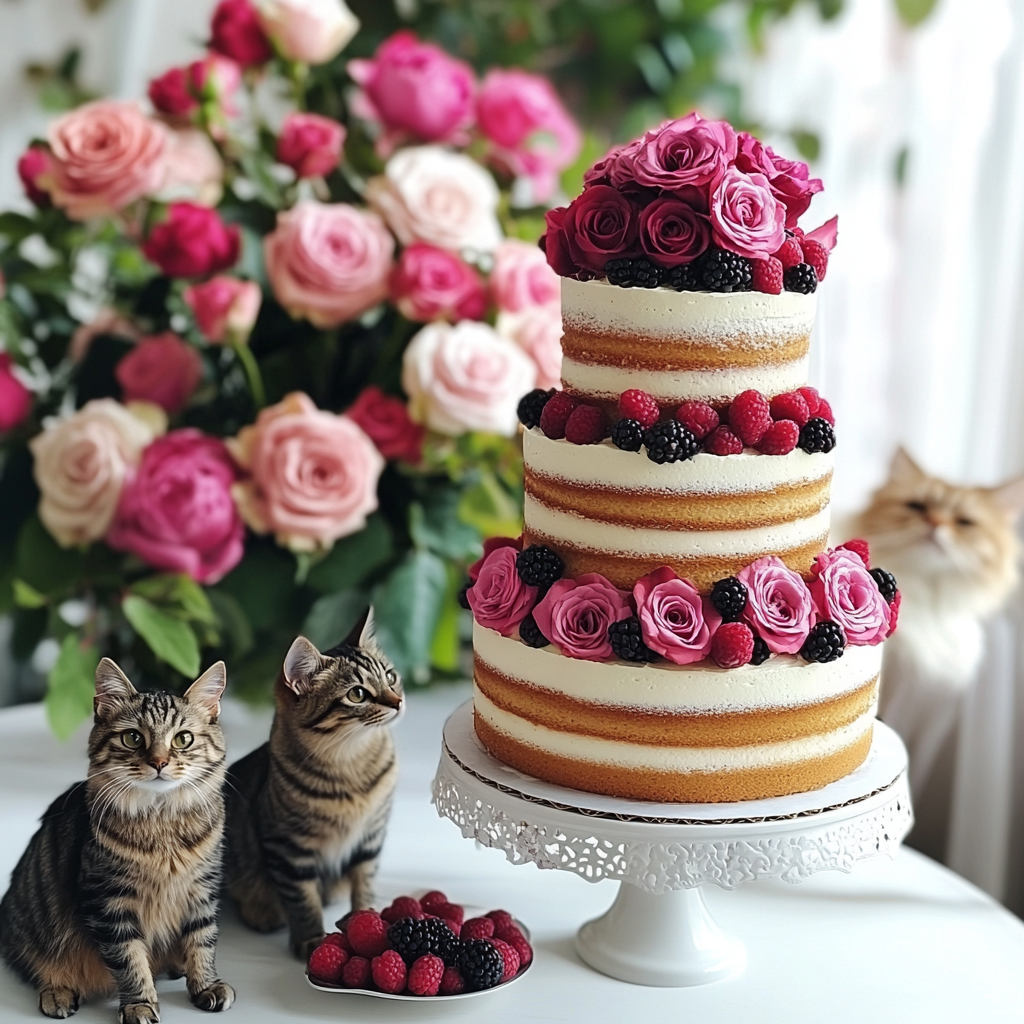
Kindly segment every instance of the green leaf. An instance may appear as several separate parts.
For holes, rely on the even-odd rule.
[[[49,724],[55,735],[62,741],[67,740],[75,731],[80,723],[92,714],[95,685],[95,674],[99,659],[99,652],[92,646],[83,646],[79,636],[75,633],[70,633],[63,640],[58,658],[48,676],[48,687],[44,702]]]
[[[805,160],[814,162],[820,156],[821,145],[820,138],[817,133],[804,129],[795,129],[790,132],[790,136],[800,155]]]
[[[204,589],[190,577],[184,574],[158,574],[135,582],[130,588],[133,593],[145,598],[153,604],[165,606],[165,610],[190,620],[210,625],[217,625],[217,619],[210,601]]]
[[[225,592],[213,588],[207,593],[218,621],[227,635],[235,658],[240,658],[252,649],[254,642],[253,630],[242,608],[236,600]]]
[[[390,526],[380,514],[374,514],[369,517],[363,531],[338,540],[328,555],[310,570],[307,579],[309,586],[322,593],[330,593],[351,589],[364,583],[371,574],[392,559],[394,552],[393,534]]]
[[[459,561],[473,560],[482,554],[482,538],[477,528],[459,519],[460,493],[449,486],[437,490],[422,504],[414,502],[409,507],[409,530],[414,543],[417,547],[433,551],[444,558]]]
[[[21,579],[15,578],[12,585],[15,604],[20,607],[27,608],[41,608],[47,603],[47,598]]]
[[[200,665],[199,645],[195,634],[188,624],[162,611],[145,599],[135,594],[130,594],[122,601],[122,611],[131,625],[147,644],[157,658],[165,662],[190,679],[197,677]]]
[[[460,621],[463,611],[457,601],[458,588],[461,581],[461,574],[453,566],[448,565],[448,585],[440,617],[433,638],[430,657],[432,666],[444,672],[454,672],[459,668],[460,644]]]
[[[258,630],[287,622],[294,591],[294,558],[282,549],[270,546],[251,545],[242,562],[218,584],[218,588],[233,597],[241,607],[252,628]]]
[[[80,576],[83,568],[83,555],[79,550],[62,548],[49,533],[36,515],[32,515],[24,524],[19,532],[15,560],[17,577],[40,594],[50,596],[70,588]]]
[[[458,506],[458,516],[460,520],[473,526],[481,536],[518,536],[522,529],[522,509],[507,491],[502,488],[493,474],[485,473],[477,484],[462,493]]]
[[[900,18],[908,27],[915,27],[923,23],[929,16],[935,8],[937,0],[895,0],[895,7]]]
[[[328,650],[340,643],[345,639],[369,603],[369,598],[365,592],[353,589],[325,595],[315,602],[309,612],[302,626],[302,633],[322,651]]]

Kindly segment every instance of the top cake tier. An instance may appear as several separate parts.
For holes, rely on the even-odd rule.
[[[568,391],[597,402],[615,402],[623,391],[634,388],[644,390],[666,406],[697,398],[715,404],[725,403],[749,388],[769,397],[796,389],[806,384],[809,347],[816,309],[816,295],[785,291],[777,295],[758,292],[719,293],[618,287],[601,280],[582,281],[562,278],[563,350],[562,382]]]

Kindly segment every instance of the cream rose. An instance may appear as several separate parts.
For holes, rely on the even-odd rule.
[[[359,20],[342,0],[256,0],[257,15],[263,29],[281,55],[290,60],[313,64],[322,64],[331,60],[349,43],[360,27]]]
[[[59,543],[66,547],[99,539],[104,536],[115,514],[123,486],[138,465],[143,449],[154,439],[159,418],[148,424],[112,398],[92,400],[73,415],[50,422],[29,444],[34,457],[34,476],[42,494],[39,511],[42,522]]]
[[[169,130],[169,144],[166,152],[164,176],[155,198],[163,202],[189,201],[208,206],[216,206],[220,200],[223,189],[224,165],[215,147],[207,134],[196,129]]]
[[[561,387],[562,355],[561,339],[563,332],[560,304],[550,303],[546,305],[528,307],[516,312],[500,312],[495,326],[499,334],[516,343],[535,363],[537,371],[536,387],[546,389]]]
[[[426,326],[413,337],[404,354],[402,384],[410,399],[410,417],[441,433],[456,436],[471,430],[489,431],[507,436],[513,436],[518,428],[517,405],[521,397],[534,387],[537,373],[534,363],[518,346],[499,335],[487,323],[463,321],[453,327],[440,321]]]
[[[380,212],[394,233],[405,246],[418,240],[455,251],[492,252],[502,240],[502,231],[496,215],[499,198],[497,186],[489,173],[468,156],[451,152],[438,145],[403,148],[388,160],[384,174],[371,179],[366,190],[367,201]]]

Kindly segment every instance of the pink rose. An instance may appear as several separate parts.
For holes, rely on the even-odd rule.
[[[49,193],[40,185],[40,179],[46,175],[50,166],[50,158],[48,152],[41,146],[35,145],[26,149],[17,162],[17,172],[27,197],[38,209],[48,209],[53,205]]]
[[[852,550],[840,548],[823,552],[816,557],[812,567],[813,578],[809,587],[820,617],[837,622],[843,628],[850,646],[879,644],[890,633],[891,617],[890,609],[860,556]]]
[[[573,163],[579,153],[582,141],[580,130],[565,108],[551,84],[546,78],[517,69],[492,68],[485,76],[476,102],[477,120],[480,129],[493,145],[491,156],[516,176],[528,178],[532,184],[532,199],[535,204],[547,203],[558,186],[558,173]]]
[[[180,411],[194,392],[202,377],[203,371],[202,359],[196,350],[171,331],[143,339],[116,365],[115,376],[122,389],[125,402],[144,401],[155,403],[171,415]]]
[[[660,265],[671,267],[691,262],[704,252],[710,244],[711,230],[708,218],[696,212],[690,205],[675,198],[666,196],[655,200],[645,207],[640,218],[640,240],[645,254]]]
[[[0,350],[0,433],[11,430],[27,418],[32,406],[32,394],[11,371],[13,362],[9,353]]]
[[[632,171],[636,181],[642,185],[672,191],[688,185],[701,186],[715,182],[737,155],[737,135],[727,121],[707,121],[695,112],[684,117],[647,132],[632,161]]]
[[[162,202],[173,203],[184,201],[210,207],[215,206],[220,200],[223,190],[224,165],[216,148],[207,133],[195,128],[175,128],[168,131],[168,144],[164,164],[165,173],[159,189],[154,197]]]
[[[391,297],[403,314],[411,320],[425,322],[440,318],[453,320],[472,319],[483,319],[487,310],[487,295],[479,274],[455,254],[424,243],[415,243],[405,249],[391,277]]]
[[[146,117],[135,103],[109,100],[98,100],[79,107],[55,120],[49,127],[48,138],[52,155],[52,165],[42,184],[49,192],[54,204],[64,210],[69,218],[80,221],[117,212],[158,188],[163,178],[163,160],[168,138],[164,126]]]
[[[217,276],[203,283],[189,286],[184,290],[183,298],[194,314],[197,326],[208,341],[215,344],[227,342],[231,344],[245,343],[254,325],[262,302],[261,289],[257,283],[226,276]]]
[[[505,636],[511,636],[536,603],[540,588],[528,586],[519,578],[516,567],[517,552],[511,546],[502,546],[491,551],[483,560],[474,583],[467,593],[467,599],[476,622],[483,627],[493,629]]]
[[[330,327],[357,317],[387,297],[394,242],[378,216],[347,204],[325,204],[301,200],[292,209],[278,213],[276,229],[264,238],[264,251],[268,278],[276,299],[295,317],[305,317],[318,327]]]
[[[237,462],[250,476],[234,486],[233,493],[242,518],[257,533],[274,532],[278,542],[300,552],[331,547],[336,540],[364,528],[367,515],[378,507],[377,484],[385,463],[371,440],[350,417],[319,410],[306,394],[294,392],[280,402],[261,411],[255,424],[244,428],[227,444]]]
[[[143,253],[168,277],[204,277],[231,268],[240,256],[240,234],[237,226],[225,224],[216,210],[190,202],[175,202],[169,207],[167,218],[153,227],[142,247]]]
[[[787,567],[778,556],[764,556],[740,572],[737,578],[747,587],[747,602],[743,616],[756,634],[762,638],[771,651],[778,653],[798,653],[815,621],[814,601],[806,584],[800,575]]]
[[[507,239],[499,245],[494,254],[494,262],[489,281],[491,291],[500,310],[511,312],[517,312],[531,306],[537,306],[560,302],[560,284],[559,277],[548,264],[543,251],[537,246],[515,239]]]
[[[316,65],[328,62],[346,46],[359,29],[360,22],[342,0],[257,0],[256,9],[261,26],[281,56],[288,60]]]
[[[627,592],[618,589],[600,574],[588,573],[575,580],[564,578],[556,581],[533,610],[533,616],[542,634],[558,648],[564,656],[589,660],[599,660],[613,657],[613,652],[609,638],[609,629],[612,624],[630,616],[632,612]]]
[[[210,48],[237,62],[242,67],[258,66],[267,62],[273,55],[273,50],[260,24],[255,10],[249,0],[220,0],[212,15]]]
[[[299,178],[323,177],[338,166],[346,134],[344,126],[333,119],[310,113],[292,112],[285,119],[276,147],[276,159],[291,168]]]
[[[596,185],[610,185],[617,188],[621,188],[635,182],[635,176],[633,165],[637,156],[645,145],[645,136],[614,147],[584,173],[584,189]]]
[[[570,204],[562,218],[558,232],[561,236],[559,244],[563,245],[574,267],[601,275],[608,260],[619,257],[634,257],[640,255],[639,234],[640,210],[632,201],[616,189],[609,186],[595,185],[585,191]],[[561,271],[551,258],[551,227],[555,222],[552,210],[548,216],[549,231],[547,245],[548,260],[557,272]]]
[[[675,664],[684,665],[702,660],[709,653],[714,633],[722,621],[721,616],[690,582],[679,578],[670,567],[665,566],[639,580],[633,590],[644,643],[649,647]]]
[[[348,409],[347,414],[370,438],[385,459],[404,461],[416,465],[422,459],[422,448],[425,430],[410,419],[406,403],[398,398],[387,395],[375,386],[367,386],[360,394],[353,405]]]
[[[774,153],[771,147],[764,146],[760,141],[746,133],[740,133],[736,167],[743,172],[763,174],[769,181],[771,189],[776,198],[786,209],[786,227],[795,228],[799,218],[809,206],[813,195],[824,190],[821,179],[810,179],[808,165],[801,161],[791,161]]]
[[[191,63],[188,67],[189,86],[193,94],[204,104],[212,104],[223,113],[232,116],[236,115],[238,111],[233,98],[241,84],[241,67],[235,62],[215,52]]]
[[[176,118],[187,117],[199,108],[199,103],[191,91],[188,70],[182,67],[173,67],[161,75],[151,80],[148,87],[147,94],[155,109],[161,113]]]
[[[472,69],[464,62],[453,58],[436,45],[420,41],[411,31],[403,30],[392,35],[377,48],[373,59],[348,61],[348,73],[363,88],[354,105],[357,114],[384,126],[386,133],[383,148],[387,153],[399,138],[408,135],[430,142],[461,141],[472,120],[475,81]]]
[[[830,254],[837,242],[838,226],[838,216],[834,216],[818,228],[806,233],[804,237],[809,240],[818,241]]]
[[[479,576],[480,570],[484,562],[492,552],[500,548],[512,548],[517,555],[522,549],[522,534],[517,538],[512,538],[505,536],[495,536],[485,539],[483,543],[483,556],[468,567],[467,574],[471,582],[475,583]]]
[[[720,247],[751,259],[765,259],[778,250],[785,238],[785,207],[774,198],[767,177],[757,173],[748,175],[731,167],[722,177],[712,193],[710,213],[714,243]]]
[[[244,552],[244,526],[231,497],[231,487],[237,477],[234,466],[223,442],[193,429],[181,429],[156,440],[145,449],[135,477],[123,489],[115,519],[105,539],[113,549],[132,551],[156,569],[187,574],[201,584],[216,583],[242,559]]]
[[[569,212],[569,207],[562,207],[545,211],[546,230],[539,240],[539,248],[544,252],[546,261],[557,276],[570,277],[577,274],[578,269],[569,247],[565,226]]]
[[[534,362],[537,372],[536,387],[546,390],[561,387],[562,355],[561,339],[563,332],[560,303],[550,303],[543,306],[530,306],[516,313],[501,312],[497,318],[496,329],[499,334],[515,342]]]

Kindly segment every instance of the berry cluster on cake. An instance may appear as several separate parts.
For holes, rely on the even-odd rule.
[[[525,395],[519,410],[524,429],[525,527],[522,538],[492,538],[471,571],[465,602],[474,614],[474,708],[476,733],[493,756],[522,771],[559,785],[638,800],[710,803],[765,798],[819,788],[855,770],[870,751],[883,642],[896,626],[900,598],[893,576],[872,565],[864,541],[827,549],[834,421],[829,403],[805,381],[817,290],[836,239],[836,219],[805,235],[797,223],[821,185],[801,162],[788,161],[731,125],[690,114],[611,152],[586,174],[584,192],[566,208],[550,211],[543,248],[562,281],[563,389]]]

